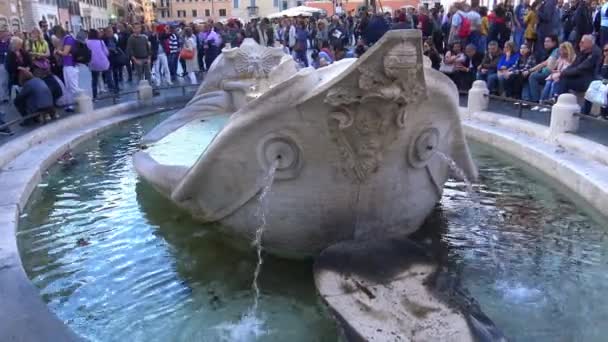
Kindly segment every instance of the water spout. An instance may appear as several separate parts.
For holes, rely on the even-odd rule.
[[[256,215],[260,219],[260,224],[256,231],[254,240],[252,245],[256,247],[257,257],[257,264],[254,273],[252,285],[254,292],[254,303],[250,313],[255,315],[258,308],[260,296],[260,291],[258,283],[258,278],[262,268],[263,260],[263,254],[262,256],[263,248],[262,241],[264,230],[266,226],[266,213],[268,209],[268,199],[267,197],[271,190],[277,168],[281,159],[280,154],[272,164],[267,174],[262,181],[262,189],[258,199],[259,203],[258,209]]]

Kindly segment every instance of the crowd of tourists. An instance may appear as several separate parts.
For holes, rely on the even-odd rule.
[[[509,1],[496,5],[491,11],[484,7],[473,8],[464,2],[455,4],[447,10],[440,6],[401,9],[391,13],[362,10],[330,16],[317,15],[310,17],[263,19],[253,18],[247,24],[233,18],[224,23],[209,21],[202,24],[136,24],[117,23],[105,28],[72,33],[59,26],[50,28],[44,20],[28,32],[10,32],[0,27],[0,102],[11,101],[22,115],[27,117],[25,125],[57,116],[56,107],[71,111],[76,96],[80,91],[78,65],[86,65],[91,73],[91,93],[94,100],[104,91],[118,92],[127,82],[146,80],[154,85],[171,84],[181,77],[193,84],[197,83],[225,47],[237,47],[248,37],[265,46],[281,46],[303,67],[323,67],[343,58],[360,56],[387,31],[397,29],[417,29],[422,32],[425,55],[430,59],[432,66],[449,76],[462,91],[469,90],[474,80],[485,80],[492,93],[532,102],[551,104],[563,92],[585,92],[593,81],[608,79],[608,3],[601,6],[595,1],[575,0],[567,4],[553,0],[523,0],[514,7]],[[592,103],[587,100],[582,112],[590,112]],[[601,115],[608,114],[608,109],[602,108]],[[596,88],[608,92],[608,86]],[[41,114],[33,118],[28,117],[37,113]]]

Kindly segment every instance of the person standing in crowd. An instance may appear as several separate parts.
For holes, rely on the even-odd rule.
[[[199,31],[197,35],[197,40],[199,44],[197,46],[198,51],[197,52],[197,57],[199,65],[199,68],[204,71],[206,71],[205,64],[205,46],[204,42],[205,42],[207,38],[208,32],[205,28],[206,24],[203,24],[199,25]]]
[[[186,27],[184,30],[184,44],[183,48],[192,52],[193,58],[185,60],[186,66],[186,72],[192,85],[197,83],[197,79],[196,74],[201,70],[198,66],[197,53],[197,43],[196,38],[193,33],[191,27]],[[208,69],[210,65],[209,63]]]
[[[133,33],[129,38],[127,44],[127,55],[130,57],[131,61],[135,67],[135,70],[139,83],[144,79],[151,83],[151,50],[147,35],[142,34],[142,25],[138,23],[133,26]]]
[[[425,39],[431,37],[433,33],[433,23],[429,15],[428,9],[424,6],[420,6],[418,18],[418,24],[417,28],[422,32],[423,39]]]
[[[545,38],[552,35],[557,35],[559,30],[559,25],[556,25],[555,21],[560,19],[555,17],[558,15],[557,11],[556,0],[541,0],[536,13],[538,15],[537,36],[536,47],[535,45],[534,52],[537,60],[544,60],[543,55],[542,55],[545,50],[544,46]]]
[[[27,69],[20,69],[17,75],[21,88],[14,100],[14,104],[16,108],[23,118],[24,117],[38,113],[41,115],[43,120],[49,120],[52,114],[54,117],[55,112],[52,93],[44,81],[36,77]],[[35,119],[31,118],[28,118],[21,124],[25,126],[34,123]]]
[[[601,46],[605,46],[608,42],[608,1],[601,6],[599,11],[600,25],[600,33],[599,31],[600,44]]]
[[[127,62],[125,66],[127,71],[128,77],[128,82],[132,82],[132,71],[131,56],[128,55],[128,51],[127,47],[128,41],[131,35],[131,28],[123,24],[117,24],[118,36],[118,44],[119,48],[127,54]],[[124,80],[122,70],[121,68],[121,75],[120,80],[122,81]]]
[[[44,20],[43,20],[39,22],[39,28],[41,32],[43,38],[46,42],[49,49],[49,55],[53,55],[54,51],[54,49],[52,41],[52,35],[50,31],[49,30],[48,22]]]
[[[103,40],[109,52],[109,58],[111,73],[111,77],[113,84],[111,87],[116,94],[120,91],[120,76],[121,70],[125,65],[128,61],[128,57],[127,57],[125,52],[118,46],[118,42],[111,27],[107,27],[104,32]]]
[[[296,60],[300,63],[305,67],[308,67],[309,65],[307,54],[308,30],[307,32],[306,26],[304,21],[299,21],[296,33],[296,43],[294,47],[295,55]]]
[[[530,6],[528,6],[526,13],[524,17],[524,23],[525,27],[524,36],[527,47],[531,50],[534,49],[537,38],[537,31],[538,17],[536,13],[537,9],[539,5],[538,1],[536,1]]]
[[[156,57],[157,57],[154,63],[154,72],[157,78],[157,84],[162,85],[163,81],[169,85],[172,85],[171,75],[169,65],[170,46],[168,37],[169,35],[168,26],[164,25],[158,25],[157,28],[157,35],[158,43]]]
[[[317,29],[316,44],[317,49],[321,49],[322,48],[324,43],[330,44],[329,43],[329,33],[327,23],[328,22],[324,19],[320,19],[317,23],[318,31]]]
[[[169,69],[171,77],[171,82],[176,81],[177,77],[177,69],[179,57],[179,39],[177,35],[175,26],[168,26],[168,35],[166,36],[164,44],[168,47],[168,61]]]
[[[526,29],[525,19],[526,13],[529,7],[529,0],[524,0],[515,7],[513,19],[513,40],[515,46],[520,47],[524,42],[524,37]]]
[[[595,38],[589,34],[583,36],[579,44],[579,53],[574,62],[562,71],[559,74],[559,81],[556,82],[555,87],[555,95],[559,95],[567,92],[571,90],[578,92],[582,92],[586,90],[595,77],[597,68],[602,56],[601,50],[595,44]]]
[[[576,0],[576,9],[573,16],[573,33],[570,42],[576,46],[581,40],[582,36],[593,33],[593,21],[590,8],[589,7],[586,0]]]
[[[13,97],[12,96],[12,91],[13,87],[19,85],[19,81],[18,76],[20,70],[29,70],[31,66],[31,60],[30,56],[27,52],[23,47],[24,44],[22,39],[16,36],[13,36],[10,41],[9,51],[6,58],[5,65],[7,71],[9,76],[9,84],[8,88],[9,94],[9,98]]]
[[[32,64],[31,65],[31,70],[34,76],[42,78],[47,75],[50,71],[50,63],[49,59],[50,55],[50,49],[40,30],[37,27],[31,30],[30,38],[27,43],[27,50],[30,55]]]
[[[100,39],[98,31],[90,28],[86,45],[91,51],[91,60],[89,64],[89,67],[91,71],[92,89],[93,100],[96,100],[98,95],[99,79],[100,75],[102,75],[102,79],[110,80],[109,85],[114,84],[111,82],[112,76],[110,69],[109,51],[103,40]]]
[[[287,40],[290,53],[292,53],[295,46],[296,40],[296,30],[294,21],[288,19],[287,24],[288,22]]]
[[[508,26],[510,22],[510,18],[508,17],[507,10],[503,4],[498,4],[494,9],[494,11],[489,15],[490,27],[489,40],[498,42],[499,49],[500,48],[504,47],[504,43],[509,40],[511,35],[511,31]]]
[[[530,69],[530,74],[528,78],[528,84],[524,86],[522,97],[525,101],[538,102],[541,92],[541,90],[546,78],[554,68],[557,61],[559,51],[558,50],[558,40],[557,35],[551,35],[545,38],[543,52],[537,55],[543,56],[540,63]],[[540,108],[536,107],[534,108],[538,109]]]
[[[6,66],[7,55],[8,55],[10,48],[10,35],[6,28],[7,27],[0,27],[0,103],[7,103],[10,99],[9,76]]]
[[[221,38],[210,23],[205,25],[205,30],[207,33],[206,40],[202,43],[204,44],[205,58],[206,69],[209,70],[211,66],[220,52],[220,47],[222,43]]]

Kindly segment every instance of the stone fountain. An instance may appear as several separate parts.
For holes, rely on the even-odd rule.
[[[499,340],[500,336],[491,323],[464,295],[451,296],[462,300],[447,301],[436,295],[437,281],[423,282],[428,277],[437,280],[441,270],[428,254],[405,238],[419,228],[438,202],[450,171],[448,160],[452,159],[468,179],[476,179],[477,173],[460,125],[457,88],[444,74],[424,66],[420,32],[415,30],[400,30],[389,32],[360,59],[346,59],[317,70],[310,68],[298,70],[295,62],[279,48],[261,47],[248,38],[240,48],[225,49],[212,66],[204,82],[188,105],[151,131],[143,140],[144,145],[152,146],[190,122],[220,115],[228,121],[205,149],[192,152],[200,156],[191,166],[157,162],[145,149],[133,155],[137,173],[162,194],[203,222],[219,222],[223,232],[234,240],[253,241],[257,226],[258,197],[264,185],[261,180],[276,168],[272,190],[268,193],[263,242],[265,251],[285,257],[317,257],[315,276],[320,294],[344,328],[350,339],[392,340],[398,336],[411,340]],[[375,255],[367,264],[364,255]],[[388,262],[386,273],[380,266]]]
[[[204,151],[196,151],[200,156],[193,166],[161,165],[143,150],[133,157],[137,172],[163,194],[202,222],[220,222],[225,232],[238,238],[251,240],[255,233],[256,198],[262,187],[261,180],[276,160],[278,165],[270,199],[264,243],[266,251],[289,257],[313,256],[339,241],[406,235],[417,230],[441,197],[443,185],[450,169],[441,154],[451,157],[471,180],[477,176],[459,121],[457,90],[452,82],[440,72],[424,67],[419,34],[415,31],[394,31],[387,34],[361,58],[343,60],[318,70],[308,68],[297,71],[295,63],[279,49],[262,47],[247,39],[240,48],[225,49],[195,96],[185,108],[162,123],[144,138],[144,144],[152,144],[188,122],[220,113],[229,117],[227,124]]]

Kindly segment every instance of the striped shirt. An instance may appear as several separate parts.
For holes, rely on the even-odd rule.
[[[178,53],[179,49],[179,42],[178,38],[174,33],[170,34],[168,39],[169,41],[169,53]]]

